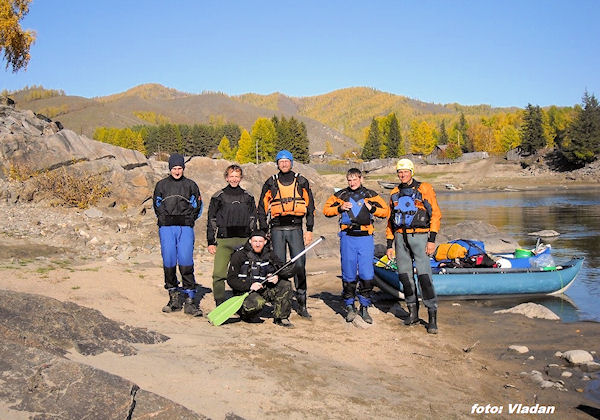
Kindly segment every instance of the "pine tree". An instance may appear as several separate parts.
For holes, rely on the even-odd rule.
[[[255,143],[250,135],[247,130],[243,129],[240,138],[238,142],[238,149],[236,153],[235,159],[238,163],[242,164],[244,163],[255,162]]]
[[[272,121],[267,118],[258,118],[253,125],[251,132],[251,136],[254,143],[257,147],[258,163],[274,160],[275,155],[275,137],[276,135],[275,128]]]
[[[218,149],[221,154],[223,159],[230,160],[234,159],[235,157],[235,150],[232,150],[229,140],[226,136],[223,136],[219,144]]]
[[[543,117],[541,108],[539,106],[535,106],[528,104],[523,117],[523,123],[521,129],[521,148],[525,154],[532,154],[546,146],[546,138],[543,126]]]
[[[460,139],[461,143],[462,151],[466,153],[469,152],[473,152],[474,150],[473,142],[468,133],[469,126],[463,113],[461,113],[458,124],[456,128],[460,135]]]
[[[402,142],[402,138],[400,132],[398,120],[395,113],[391,113],[389,117],[389,127],[386,139],[386,152],[385,157],[390,158],[395,158],[405,154],[404,148]]]
[[[448,139],[449,141],[448,135],[445,124],[445,120],[442,120],[439,127],[439,135],[438,144],[448,144]]]
[[[575,118],[567,128],[565,137],[560,143],[560,152],[568,161],[578,166],[582,166],[597,159],[598,154],[600,154],[600,107],[598,101],[593,94],[590,96],[586,90],[582,99],[583,106],[578,112]]]
[[[293,140],[290,128],[290,124],[288,120],[282,116],[280,120],[275,116],[273,116],[272,121],[275,127],[276,134],[275,145],[275,150],[279,151],[284,149],[289,150],[292,148]]]
[[[380,138],[379,126],[375,118],[373,118],[368,132],[367,139],[361,153],[361,159],[365,160],[369,160],[378,159],[379,157],[381,141]]]
[[[292,116],[289,121],[289,131],[291,139],[292,139],[290,147],[288,149],[293,155],[295,160],[304,163],[309,163],[309,141],[306,126],[303,122],[299,121]]]

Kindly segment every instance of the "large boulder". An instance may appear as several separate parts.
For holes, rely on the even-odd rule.
[[[508,309],[502,310],[497,310],[493,312],[496,314],[520,314],[525,316],[529,318],[535,318],[551,320],[560,320],[560,317],[550,310],[542,305],[531,302],[527,302]]]
[[[155,183],[159,177],[149,165],[147,159],[142,153],[89,139],[70,130],[62,129],[54,122],[39,117],[30,111],[20,111],[10,107],[0,105],[0,178],[5,178],[14,167],[24,168],[28,171],[51,171],[63,168],[76,176],[84,174],[102,174],[109,186],[113,199],[125,205],[139,204],[151,193]]]

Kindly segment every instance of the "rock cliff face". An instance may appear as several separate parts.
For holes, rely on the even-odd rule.
[[[155,183],[168,174],[167,162],[158,162],[147,158],[139,152],[96,141],[66,129],[62,129],[60,124],[35,115],[32,111],[20,111],[6,105],[0,105],[0,180],[6,181],[11,169],[18,166],[33,171],[52,171],[63,168],[73,174],[101,174],[108,183],[110,190],[110,200],[114,205],[132,207],[141,206],[147,198],[151,196]],[[222,173],[230,162],[203,157],[194,157],[186,163],[185,176],[197,182],[207,206],[212,194],[226,185]],[[245,177],[242,185],[259,198],[262,185],[267,178],[278,171],[273,162],[258,165],[250,164],[244,165]],[[323,202],[331,192],[314,169],[296,162],[293,169],[310,178],[317,203]],[[22,180],[22,185],[5,183],[0,197],[4,196],[13,201],[33,201],[35,194],[29,186],[27,180]],[[147,201],[146,208],[151,204]]]
[[[6,179],[12,168],[19,166],[32,171],[51,171],[62,167],[74,174],[102,174],[110,186],[111,197],[122,204],[142,203],[159,177],[150,166],[148,160],[139,152],[99,142],[77,134],[70,130],[62,129],[60,124],[37,116],[31,111],[19,111],[10,106],[0,105],[0,179]],[[13,195],[19,192],[11,191]]]

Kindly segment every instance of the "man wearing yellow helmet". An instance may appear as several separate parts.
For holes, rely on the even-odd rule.
[[[440,228],[441,212],[437,202],[435,192],[431,184],[413,179],[414,171],[414,163],[408,159],[402,159],[397,162],[396,169],[400,184],[391,191],[390,206],[391,211],[386,232],[387,244],[387,256],[391,259],[395,256],[398,269],[399,279],[402,285],[409,313],[409,317],[404,321],[404,325],[414,325],[419,322],[418,311],[418,303],[415,280],[413,272],[413,259],[421,291],[423,303],[427,307],[429,317],[427,329],[428,333],[437,334],[437,299],[432,280],[432,272],[429,257],[435,250],[435,239]]]

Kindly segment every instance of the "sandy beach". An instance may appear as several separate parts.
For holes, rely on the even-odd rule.
[[[474,404],[504,406],[500,419],[508,416],[509,404],[554,406],[559,418],[591,418],[579,406],[599,407],[597,389],[594,401],[586,398],[584,373],[568,366],[553,353],[573,349],[597,350],[600,325],[593,323],[563,324],[559,321],[533,320],[520,315],[493,314],[487,306],[454,301],[442,301],[439,312],[440,335],[427,335],[424,325],[408,327],[402,325],[403,310],[381,293],[377,293],[372,313],[374,324],[368,325],[359,320],[347,324],[343,317],[337,261],[309,258],[309,296],[308,307],[313,317],[309,322],[292,313],[293,329],[284,329],[274,325],[268,311],[263,312],[264,324],[247,324],[234,319],[220,327],[211,326],[205,317],[193,318],[182,313],[164,314],[160,309],[166,302],[159,255],[151,254],[109,264],[98,261],[80,266],[60,266],[51,255],[23,263],[3,262],[0,288],[43,295],[97,309],[111,319],[164,334],[171,339],[159,344],[137,345],[138,355],[124,356],[106,352],[96,356],[84,356],[71,349],[68,358],[123,377],[148,390],[211,418],[221,419],[232,413],[245,419],[366,418],[462,418],[471,416]],[[569,379],[562,377],[566,391],[555,388],[542,389],[521,373],[536,370],[542,372],[552,363],[574,373]],[[202,252],[196,259],[197,279],[206,294],[200,304],[205,313],[214,308],[210,287],[211,259]],[[508,347],[515,344],[527,346],[530,350],[526,355],[509,352]],[[0,407],[3,418],[14,411]]]

